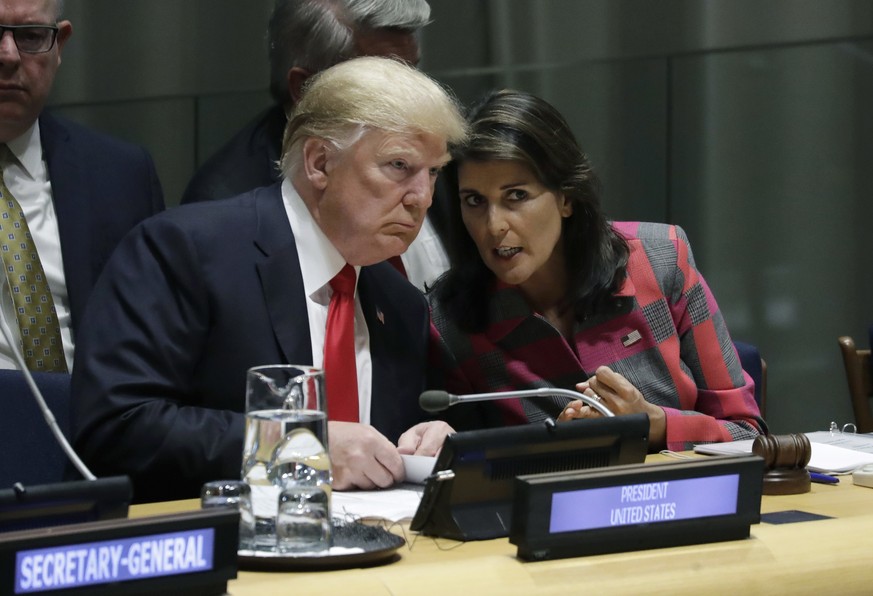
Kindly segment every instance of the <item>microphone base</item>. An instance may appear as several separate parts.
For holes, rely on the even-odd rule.
[[[115,476],[96,479],[24,486],[18,483],[7,489],[0,489],[0,533],[13,531],[64,525],[109,519],[126,518],[132,498],[132,485],[128,476]]]
[[[427,479],[421,501],[409,528],[427,535],[464,541],[489,539],[508,536],[511,523],[514,486],[517,476],[563,471],[572,471],[604,466],[643,462],[647,453],[649,421],[645,414],[571,421],[557,425],[535,424],[460,432],[448,436],[434,466],[433,474]]]

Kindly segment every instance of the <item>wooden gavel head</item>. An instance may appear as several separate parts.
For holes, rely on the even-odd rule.
[[[752,449],[753,453],[762,457],[768,470],[779,468],[786,469],[805,468],[809,462],[812,450],[808,437],[804,433],[799,434],[777,435],[760,435],[754,439]]]
[[[754,439],[751,451],[764,459],[765,468],[763,488],[763,493],[770,495],[797,494],[810,492],[810,477],[806,467],[809,462],[812,451],[810,441],[804,433],[784,435],[760,435]]]

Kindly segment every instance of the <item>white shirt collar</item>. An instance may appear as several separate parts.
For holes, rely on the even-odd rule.
[[[25,173],[33,179],[42,167],[42,151],[39,124],[38,119],[25,133],[7,143],[7,145],[18,160],[22,167]]]
[[[327,302],[330,294],[323,294],[324,287],[329,287],[329,282],[345,266],[346,262],[318,225],[292,183],[287,178],[282,181],[281,189],[283,201],[296,244],[306,295],[318,302]],[[360,272],[360,266],[355,266],[356,274]]]

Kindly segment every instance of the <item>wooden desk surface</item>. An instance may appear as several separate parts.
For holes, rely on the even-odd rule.
[[[440,594],[444,596],[536,594],[600,593],[619,594],[686,594],[715,593],[771,594],[837,592],[841,594],[873,593],[873,489],[854,487],[850,477],[843,477],[839,485],[813,484],[810,494],[763,497],[762,513],[797,510],[833,517],[825,520],[775,525],[764,523],[752,526],[750,539],[743,540],[530,563],[516,559],[514,546],[504,539],[463,543],[421,536],[407,531],[408,546],[400,549],[400,560],[380,567],[324,572],[239,572],[239,577],[228,584],[229,593],[235,596],[288,593],[357,594]],[[196,500],[136,506],[130,516],[152,515],[199,507]]]

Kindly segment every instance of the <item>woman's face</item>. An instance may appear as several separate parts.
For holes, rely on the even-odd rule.
[[[536,177],[527,165],[519,161],[496,160],[492,161],[468,161],[461,164],[458,171],[462,218],[467,229],[477,246],[482,259],[500,280],[511,285],[553,283],[564,276],[561,249],[562,219],[572,214],[572,206],[562,193],[549,190]]]

